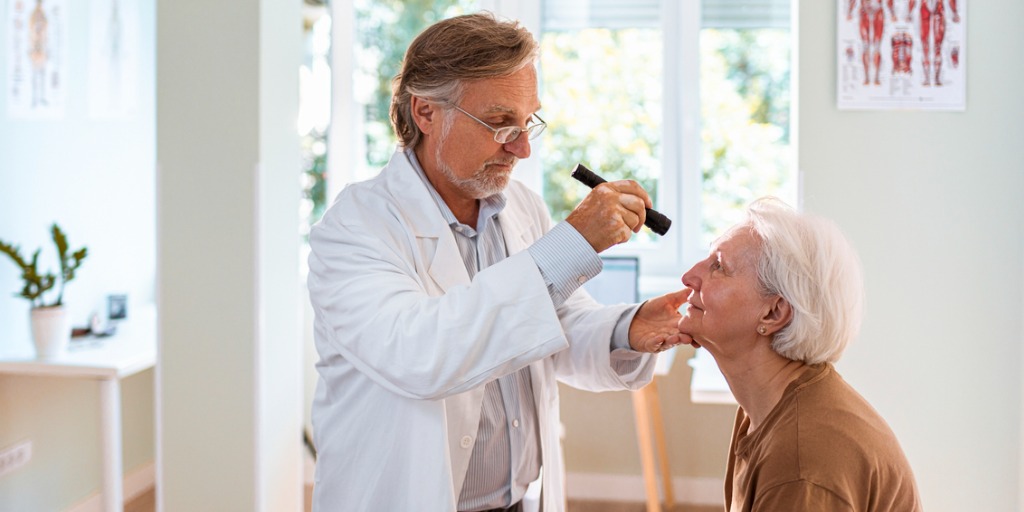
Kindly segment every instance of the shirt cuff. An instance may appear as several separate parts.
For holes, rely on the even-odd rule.
[[[555,307],[559,307],[584,283],[601,272],[604,263],[583,236],[570,223],[560,222],[528,248],[546,283]]]
[[[635,305],[629,309],[625,310],[620,316],[615,326],[611,340],[611,350],[623,349],[632,351],[629,341],[629,331],[632,321],[642,304],[635,304]]]

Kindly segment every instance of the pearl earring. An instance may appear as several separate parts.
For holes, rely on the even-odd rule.
[[[766,327],[762,325],[763,326],[759,326],[758,331],[761,335],[765,335],[767,331]]]

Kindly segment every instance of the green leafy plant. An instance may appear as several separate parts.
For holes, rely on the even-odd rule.
[[[51,226],[52,239],[57,249],[60,267],[59,279],[51,272],[40,274],[38,268],[38,261],[41,249],[37,249],[29,260],[23,257],[20,252],[20,247],[0,240],[0,252],[8,255],[21,270],[24,285],[20,293],[16,295],[29,300],[33,308],[63,306],[63,297],[65,285],[75,278],[76,272],[87,255],[87,248],[83,247],[69,254],[69,246],[66,236],[56,223]],[[56,299],[51,302],[46,302],[43,298],[43,294],[53,289],[59,282],[59,289]]]

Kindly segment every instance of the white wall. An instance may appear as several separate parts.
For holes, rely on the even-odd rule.
[[[1021,151],[1024,102],[1019,90],[1024,74],[1016,55],[1024,46],[1024,34],[1017,25],[1024,16],[1024,5],[1016,0],[967,1],[967,112],[958,113],[900,112],[841,112],[836,109],[836,1],[799,2],[799,163],[804,179],[805,208],[835,219],[851,236],[866,270],[867,309],[862,335],[839,364],[839,371],[876,406],[898,435],[916,473],[926,509],[933,512],[975,510],[1019,510],[1021,429],[1022,301],[1021,265],[1024,260],[1024,162]]]
[[[55,250],[49,236],[49,225],[55,221],[63,228],[73,248],[88,246],[89,255],[64,296],[75,325],[85,325],[91,313],[104,311],[106,294],[126,291],[134,305],[153,301],[155,245],[154,169],[155,155],[154,80],[155,0],[136,1],[138,12],[138,97],[137,108],[124,119],[96,119],[91,116],[89,106],[90,68],[91,2],[67,1],[69,68],[64,80],[67,90],[64,117],[52,120],[13,119],[7,109],[6,94],[0,101],[0,239],[21,245],[24,255],[41,246],[43,266],[56,269]],[[96,382],[0,376],[0,450],[27,438],[33,441],[33,460],[22,469],[0,478],[0,510],[57,510],[69,507],[99,488],[101,461],[98,448],[98,390]],[[148,371],[125,380],[123,391],[125,473],[153,461],[153,372]],[[31,353],[27,301],[12,296],[21,289],[18,268],[4,257],[0,261],[0,353]],[[0,83],[8,86],[8,44],[7,2],[0,27]]]
[[[105,294],[126,291],[134,302],[152,302],[155,249],[154,224],[154,178],[155,144],[154,97],[154,1],[144,0],[139,7],[140,50],[137,110],[123,119],[98,119],[91,116],[89,107],[90,3],[68,2],[70,72],[64,79],[68,90],[64,118],[49,120],[12,119],[7,110],[5,94],[0,104],[0,239],[21,245],[23,255],[30,256],[33,249],[42,247],[41,267],[57,271],[55,251],[48,231],[54,221],[65,231],[72,248],[87,246],[90,253],[64,296],[75,324],[85,324],[93,311],[104,311]],[[4,326],[1,343],[20,343],[29,348],[28,301],[12,296],[22,288],[17,267],[5,257],[0,263],[0,325]],[[0,24],[3,51],[7,52],[8,25]],[[0,77],[7,88],[8,72],[5,52]]]

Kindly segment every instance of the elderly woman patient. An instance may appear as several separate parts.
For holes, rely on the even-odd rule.
[[[837,227],[829,221],[796,212],[776,199],[764,198],[750,205],[746,222],[733,227],[714,244],[708,257],[683,274],[682,281],[691,291],[678,330],[693,337],[693,345],[704,347],[716,360],[740,406],[733,430],[725,487],[726,509],[730,511],[810,511],[913,512],[922,509],[913,473],[897,439],[882,417],[840,376],[832,365],[858,332],[862,307],[862,280],[857,257]]]

